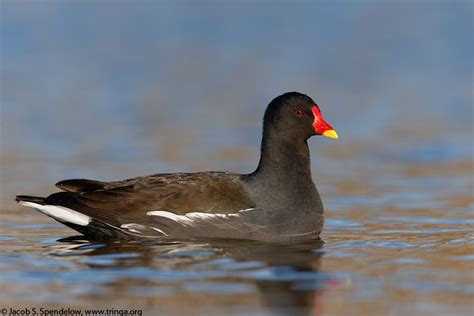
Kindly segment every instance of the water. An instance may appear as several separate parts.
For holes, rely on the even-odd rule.
[[[474,220],[472,55],[472,1],[387,2],[374,6],[372,1],[263,5],[171,4],[144,2],[137,6],[123,1],[112,10],[105,2],[79,2],[70,6],[55,1],[35,3],[2,0],[2,64],[0,181],[0,307],[22,308],[139,309],[145,314],[252,315],[296,314],[329,315],[473,315],[474,302]],[[160,172],[218,170],[249,173],[257,165],[263,110],[271,98],[290,89],[305,92],[317,100],[328,123],[337,129],[339,141],[320,138],[310,139],[313,176],[324,201],[327,221],[319,242],[277,244],[224,240],[183,240],[150,243],[126,242],[96,243],[75,237],[75,232],[36,212],[13,203],[14,194],[45,195],[54,191],[54,182],[73,177],[114,180]]]

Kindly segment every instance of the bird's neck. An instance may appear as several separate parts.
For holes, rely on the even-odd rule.
[[[302,178],[311,178],[309,148],[306,140],[300,139],[294,139],[281,137],[273,133],[269,133],[262,139],[260,160],[257,168],[253,174],[256,179],[263,178],[284,181],[291,181],[297,179],[293,177]]]
[[[253,173],[249,175],[252,182],[263,190],[270,190],[274,192],[296,196],[300,193],[306,194],[315,190],[311,175],[309,147],[306,139],[298,138],[267,128],[264,132],[262,139],[260,160],[257,168]]]

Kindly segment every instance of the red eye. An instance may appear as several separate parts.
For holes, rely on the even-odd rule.
[[[303,112],[301,109],[295,109],[294,108],[293,113],[296,117],[302,117],[304,113]]]

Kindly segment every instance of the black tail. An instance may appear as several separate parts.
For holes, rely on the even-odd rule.
[[[43,205],[45,205],[45,199],[44,197],[40,197],[24,195],[18,195],[17,197],[16,195],[15,201],[18,202],[24,201],[31,202]]]
[[[44,212],[40,206],[37,210],[56,220],[62,224],[67,226],[83,234],[87,238],[91,240],[111,240],[122,239],[124,240],[137,239],[138,237],[119,228],[120,224],[119,223],[115,226],[91,217],[89,221],[86,225],[81,225],[69,222],[60,217],[56,216],[50,212]],[[20,203],[23,202],[29,202],[41,205],[52,206],[57,205],[54,197],[61,197],[61,195],[76,194],[78,193],[62,192],[60,193],[54,194],[47,198],[23,195],[16,196],[15,200]]]

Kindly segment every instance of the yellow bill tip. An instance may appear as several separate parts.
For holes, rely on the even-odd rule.
[[[332,138],[334,139],[338,139],[338,135],[335,130],[326,130],[322,135],[326,137]]]

